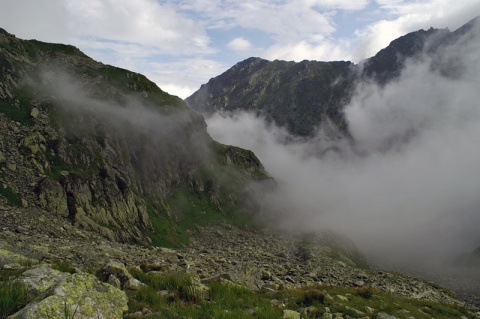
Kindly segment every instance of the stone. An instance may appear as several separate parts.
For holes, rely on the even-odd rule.
[[[30,113],[30,116],[33,118],[37,118],[39,114],[39,112],[38,108],[34,107],[34,109],[33,107]]]
[[[69,213],[68,214],[67,198],[66,194],[62,186],[56,181],[48,177],[41,180],[38,184],[35,190],[38,195],[41,207],[47,210],[56,214],[64,217],[68,217]]]
[[[264,280],[270,280],[272,279],[272,275],[270,271],[264,270],[262,273],[261,279]]]
[[[126,289],[131,289],[139,284],[133,282],[134,278],[128,271],[123,263],[116,261],[110,261],[102,267],[102,268],[98,270],[96,274],[99,279],[104,282],[108,282],[109,278],[113,275],[119,280],[121,288]]]
[[[395,317],[388,314],[384,312],[381,312],[377,314],[376,319],[399,319]]]
[[[45,265],[47,264],[26,271],[19,277],[18,281],[22,283],[28,287],[29,292],[36,294],[38,294],[45,291],[62,280],[64,280],[69,274],[54,269],[49,265]]]
[[[368,306],[366,306],[365,309],[367,312],[367,313],[371,314],[375,312],[375,309]]]
[[[219,282],[223,279],[224,280],[232,281],[232,277],[228,273],[224,273],[211,277],[202,279],[201,282],[203,284],[208,284],[214,282]]]
[[[37,261],[15,253],[8,250],[2,249],[0,249],[0,256],[2,257],[3,261],[3,268],[8,269],[19,269],[24,268],[24,265],[31,264],[35,264]]]
[[[121,287],[121,283],[119,279],[113,274],[111,274],[108,278],[107,283],[115,287],[116,288],[120,289]]]
[[[124,283],[123,288],[126,290],[137,290],[141,287],[146,285],[142,283],[142,282],[134,278],[130,278],[127,282]]]
[[[354,308],[349,306],[345,306],[345,309],[347,309],[353,312],[358,316],[362,316],[366,314],[365,313]]]
[[[296,311],[290,310],[283,310],[283,314],[282,318],[285,319],[300,319],[301,317],[300,313]]]
[[[47,319],[79,318],[88,319],[107,318],[112,319],[123,318],[123,313],[128,310],[126,293],[108,284],[100,282],[95,276],[85,273],[79,273],[70,275],[46,291],[43,295],[39,297],[15,314],[9,317],[11,319],[26,319],[30,318]]]

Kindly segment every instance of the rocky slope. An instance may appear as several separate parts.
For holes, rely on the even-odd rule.
[[[200,113],[208,116],[214,113],[225,113],[237,111],[248,111],[265,118],[269,122],[274,122],[277,126],[284,127],[292,134],[300,136],[310,136],[321,130],[332,138],[339,135],[348,136],[348,126],[342,109],[350,100],[357,84],[362,81],[374,81],[380,85],[384,85],[399,76],[407,60],[422,59],[426,56],[432,59],[432,68],[438,69],[444,76],[455,76],[459,66],[444,57],[444,51],[457,45],[463,45],[458,41],[472,41],[471,33],[474,24],[478,22],[476,18],[455,31],[432,29],[412,32],[391,42],[389,46],[378,52],[375,56],[356,64],[346,61],[325,62],[315,61],[290,62],[282,61],[269,61],[258,58],[250,58],[240,62],[224,73],[212,79],[192,95],[185,100],[189,106]]]
[[[172,249],[157,247],[145,247],[124,243],[115,243],[90,230],[72,226],[66,218],[37,208],[15,208],[1,207],[0,212],[2,223],[0,235],[0,253],[1,267],[22,267],[22,261],[12,262],[12,256],[8,251],[33,259],[32,270],[22,275],[23,281],[45,291],[45,299],[36,298],[35,303],[46,304],[53,309],[60,308],[49,302],[65,299],[65,293],[58,296],[39,286],[39,282],[44,286],[48,284],[60,287],[73,287],[73,281],[86,277],[82,282],[91,282],[92,287],[102,286],[93,276],[83,272],[97,272],[97,277],[110,284],[104,288],[93,290],[107,292],[118,297],[92,296],[92,301],[99,304],[97,311],[109,313],[110,302],[117,302],[125,310],[124,296],[111,285],[128,291],[138,289],[139,283],[134,281],[127,283],[119,273],[114,272],[119,279],[118,283],[103,272],[96,271],[113,260],[121,262],[131,269],[140,267],[144,272],[165,273],[188,272],[201,287],[217,281],[231,282],[257,290],[269,291],[273,294],[279,291],[312,285],[335,286],[373,289],[380,292],[416,300],[427,300],[444,303],[454,308],[465,305],[443,288],[430,282],[392,272],[367,267],[362,258],[347,240],[330,233],[298,234],[272,229],[237,228],[230,225],[199,227],[193,230],[194,238],[188,248]],[[62,261],[71,266],[78,275],[60,274],[46,266],[36,266],[37,260],[51,265]],[[15,316],[22,319],[22,314],[38,310],[32,304]],[[402,310],[393,305],[387,307],[391,313]],[[349,296],[341,296],[339,302],[348,302]],[[356,317],[369,318],[379,318],[375,316],[364,315]],[[88,290],[90,286],[80,285]],[[91,318],[86,312],[85,318]],[[370,309],[376,313],[380,310]]]
[[[76,268],[78,275],[58,275],[63,278],[49,287],[42,298],[58,301],[55,292],[75,298],[79,296],[65,291],[79,281],[96,291],[111,291],[118,305],[108,308],[118,317],[122,316],[116,310],[125,308],[125,296],[110,286],[126,287],[113,279],[105,286],[92,276],[79,272],[98,268],[111,260],[118,260],[129,266],[158,271],[187,271],[203,286],[220,279],[253,288],[276,292],[284,288],[294,288],[314,284],[337,286],[372,287],[380,291],[421,300],[431,300],[461,305],[451,294],[434,284],[410,277],[366,267],[364,259],[349,241],[331,233],[297,234],[285,231],[251,228],[249,212],[255,211],[256,205],[247,194],[250,183],[259,183],[269,188],[273,183],[258,160],[252,152],[214,142],[207,134],[203,118],[190,110],[182,101],[165,93],[141,75],[93,61],[74,47],[18,39],[2,30],[0,38],[0,250],[7,250],[44,262],[65,261]],[[27,318],[42,301],[18,314]],[[85,309],[84,317],[110,316]],[[190,244],[180,249],[163,248],[164,244],[183,246],[189,236]],[[227,222],[221,226],[204,226],[210,223]],[[232,223],[242,224],[242,228],[235,227]],[[62,313],[57,307],[55,317]],[[1,269],[6,263],[0,258]]]
[[[248,183],[269,178],[254,153],[234,147],[217,144],[208,135],[203,118],[193,112],[178,98],[164,92],[142,75],[96,62],[73,46],[21,40],[0,29],[0,202],[14,206],[42,207],[82,227],[92,229],[111,240],[126,241],[180,244],[179,233],[186,237],[185,227],[178,225],[182,221],[192,224],[200,218],[192,207],[198,204],[211,219],[228,219],[244,215],[249,208],[244,189]]]

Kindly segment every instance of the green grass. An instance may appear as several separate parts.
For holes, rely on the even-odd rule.
[[[187,246],[190,236],[190,230],[194,229],[198,226],[230,224],[240,227],[247,225],[253,227],[260,227],[262,224],[260,220],[251,213],[245,210],[228,210],[228,213],[222,212],[214,204],[210,202],[205,194],[198,194],[185,188],[181,188],[174,191],[167,201],[170,210],[169,214],[163,210],[155,207],[151,201],[147,200],[147,207],[152,225],[154,230],[147,230],[146,234],[152,241],[153,245],[158,246],[177,248]]]
[[[19,283],[12,280],[5,281],[0,281],[0,319],[4,319],[13,314],[21,309],[32,300],[32,296],[29,295],[27,287]]]
[[[374,319],[377,313],[381,312],[385,312],[400,319],[402,318],[413,317],[417,319],[437,318],[460,318],[463,316],[469,317],[468,312],[464,309],[454,305],[429,301],[410,299],[391,294],[381,292],[371,288],[354,288],[338,287],[316,286],[314,289],[321,291],[325,291],[334,299],[325,298],[323,304],[324,307],[329,307],[332,313],[341,313],[355,317],[361,317],[355,310],[366,313],[366,306],[376,310],[372,315]],[[293,299],[298,305],[298,300],[305,295],[305,289],[313,289],[311,288],[305,288],[298,290],[292,290],[297,297]],[[338,295],[347,297],[349,301],[343,301],[337,298]]]
[[[197,305],[202,302],[201,292],[194,286],[192,277],[188,273],[174,272],[169,272],[160,274],[156,273],[150,273],[146,274],[139,270],[131,272],[135,277],[147,285],[136,291],[127,292],[129,299],[129,308],[132,312],[140,310],[146,307],[154,311],[159,311],[173,305]],[[161,294],[162,290],[167,293]]]
[[[6,198],[8,202],[10,205],[20,207],[21,205],[21,197],[20,195],[16,193],[8,187],[4,187],[1,183],[0,186],[0,195]]]
[[[70,264],[63,260],[57,260],[52,264],[52,268],[59,271],[68,273],[72,274],[76,271],[75,270]]]
[[[124,318],[137,318],[132,314],[145,308],[149,309],[153,313],[147,318],[281,318],[284,309],[299,311],[304,319],[323,317],[328,306],[331,313],[340,313],[344,316],[374,318],[381,312],[385,312],[399,319],[413,317],[417,319],[435,318],[440,319],[448,319],[465,317],[474,319],[474,315],[461,307],[437,302],[409,299],[390,294],[380,292],[372,288],[357,288],[322,286],[318,285],[294,289],[285,289],[277,292],[257,291],[227,281],[210,283],[199,299],[189,299],[181,296],[182,289],[187,290],[193,287],[191,276],[187,273],[145,273],[139,269],[129,269],[133,275],[148,285],[139,290],[128,292],[129,300],[129,312]],[[374,310],[370,314],[367,310],[367,306]],[[337,296],[346,297],[347,301],[341,299]]]
[[[31,91],[27,88],[22,89],[17,89],[12,92],[16,98],[16,100],[0,100],[0,112],[4,114],[11,119],[22,124],[30,126],[34,124],[34,120],[30,117],[31,107],[31,103],[30,103],[32,96],[30,93]]]
[[[273,306],[270,299],[266,294],[252,291],[247,288],[234,284],[215,282],[210,285],[208,290],[201,294],[194,285],[190,275],[186,273],[144,274],[137,270],[132,272],[139,280],[143,279],[147,286],[137,291],[128,292],[129,300],[129,313],[125,318],[135,318],[130,314],[148,307],[154,314],[148,318],[267,318],[281,318],[281,310]]]

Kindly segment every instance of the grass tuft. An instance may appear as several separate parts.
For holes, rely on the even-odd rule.
[[[366,288],[361,288],[356,291],[356,295],[368,300],[372,299],[374,296],[374,289],[370,287],[364,287]]]
[[[9,279],[10,280],[0,282],[0,319],[4,319],[20,310],[30,302],[34,298],[29,293],[27,287],[20,283]]]
[[[57,260],[52,264],[52,268],[59,271],[68,273],[72,274],[75,273],[75,269],[69,264],[66,262],[62,260]]]
[[[301,295],[301,299],[300,301],[302,306],[311,306],[318,303],[323,304],[325,299],[325,294],[321,290],[314,288],[310,288],[305,290],[304,290]]]

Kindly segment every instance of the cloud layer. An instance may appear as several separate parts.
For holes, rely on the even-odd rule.
[[[460,4],[453,0],[361,0],[310,0],[306,1],[286,0],[246,0],[241,2],[228,0],[130,0],[88,0],[84,1],[66,0],[51,0],[46,3],[32,0],[3,0],[0,15],[1,27],[23,38],[35,38],[43,41],[69,43],[77,46],[98,60],[152,76],[164,72],[160,67],[171,63],[179,68],[168,77],[155,76],[154,80],[163,88],[169,88],[169,92],[185,97],[192,93],[210,78],[216,76],[219,69],[224,70],[241,60],[251,56],[259,56],[266,59],[303,60],[351,60],[357,62],[374,54],[398,36],[421,28],[438,27],[456,28],[473,17],[471,12],[480,12],[480,2],[476,0],[465,0]],[[208,60],[210,65],[222,65],[208,72],[195,75],[181,64],[188,65],[195,59],[199,65]],[[342,31],[346,25],[350,31]]]
[[[354,146],[347,141],[335,141],[341,152],[328,152],[319,158],[313,150],[330,146],[321,135],[311,140],[296,141],[280,128],[268,126],[260,119],[248,114],[236,114],[229,118],[215,117],[207,121],[211,135],[224,143],[237,145],[253,150],[279,184],[277,192],[267,199],[273,211],[284,214],[283,225],[310,230],[332,228],[353,238],[370,257],[379,258],[383,262],[408,264],[445,259],[474,249],[480,245],[480,236],[477,230],[480,220],[480,175],[478,138],[480,134],[480,109],[478,105],[478,88],[480,84],[480,53],[479,29],[477,25],[477,39],[464,46],[456,46],[444,54],[443,61],[460,61],[461,76],[447,77],[440,75],[439,69],[432,69],[431,59],[425,57],[422,62],[410,63],[399,80],[383,88],[367,83],[360,84],[352,101],[345,109],[351,132],[355,141]]]

